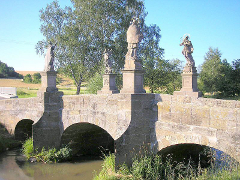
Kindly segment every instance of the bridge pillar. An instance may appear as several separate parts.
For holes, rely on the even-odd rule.
[[[63,131],[62,116],[62,109],[63,105],[62,100],[63,92],[59,92],[57,88],[56,87],[56,73],[57,72],[53,71],[42,72],[42,86],[39,91],[38,93],[38,97],[44,104],[44,112],[42,116],[38,122],[33,125],[33,142],[34,148],[40,150],[44,147],[45,149],[52,148],[59,148],[60,146],[61,135]]]
[[[155,99],[155,94],[129,94],[131,97],[131,120],[126,131],[124,132],[122,136],[115,141],[115,150],[116,160],[115,158],[116,168],[118,168],[120,164],[126,163],[129,167],[132,163],[132,161],[135,156],[143,155],[146,152],[153,152],[155,147],[158,145],[151,142],[156,142],[155,123],[158,118],[158,110],[157,105]]]

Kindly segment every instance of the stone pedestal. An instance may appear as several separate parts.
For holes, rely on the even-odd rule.
[[[42,116],[38,122],[34,124],[33,125],[33,143],[34,149],[36,149],[39,151],[43,148],[47,149],[52,148],[57,148],[57,150],[60,146],[61,139],[61,135],[63,131],[62,116],[62,112],[63,104],[62,100],[63,92],[59,92],[57,88],[56,87],[56,72],[54,71],[46,71],[41,73],[42,79],[41,77],[42,81],[41,87],[38,92],[38,98],[43,102],[44,106],[44,111]]]
[[[96,93],[99,94],[114,94],[119,92],[116,86],[116,81],[115,83],[116,75],[117,74],[104,74],[103,77],[103,88]]]
[[[42,72],[40,73],[42,77],[41,80],[42,80],[41,85],[40,91],[47,92],[55,92],[59,90],[56,87],[56,72],[54,71],[48,71],[46,72]]]
[[[199,97],[202,95],[201,91],[200,93],[197,87],[197,79],[198,73],[197,75],[196,67],[191,67],[189,70],[189,67],[185,67],[183,72],[182,75],[182,89],[180,91],[176,91],[175,90],[174,95],[186,95],[190,96]]]
[[[146,92],[143,87],[143,79],[144,71],[142,70],[138,70],[134,69],[136,70],[122,70],[123,76],[123,87],[120,93],[130,94],[141,93],[146,93]]]

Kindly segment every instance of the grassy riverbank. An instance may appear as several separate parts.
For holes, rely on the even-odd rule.
[[[200,168],[193,168],[190,163],[186,165],[182,163],[177,163],[171,162],[171,158],[165,162],[163,162],[161,156],[145,155],[140,158],[135,158],[131,167],[129,168],[125,165],[120,166],[118,171],[115,171],[115,157],[112,153],[111,155],[105,157],[101,172],[95,176],[94,180],[154,180],[161,179],[174,180],[178,179],[199,180],[224,180],[228,179],[235,180],[240,179],[240,169],[237,164],[231,164],[231,165],[219,168],[217,165],[213,164],[208,168],[204,169]]]
[[[53,163],[59,162],[71,160],[72,156],[71,149],[66,146],[58,150],[57,150],[54,148],[46,150],[44,147],[41,151],[39,151],[36,149],[35,151],[33,147],[33,142],[32,138],[29,139],[24,142],[22,149],[23,154],[27,157],[28,160],[40,162],[49,163],[55,162]]]

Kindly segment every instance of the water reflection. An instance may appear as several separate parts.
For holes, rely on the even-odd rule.
[[[52,164],[36,163],[32,163],[26,162],[25,158],[20,155],[19,151],[10,151],[0,155],[0,180],[38,180],[42,179],[47,180],[59,180],[63,179],[74,180],[76,179],[81,180],[88,180],[93,179],[94,171],[99,172],[101,168],[102,160],[93,160],[90,158],[79,160],[82,162],[74,162],[62,163]]]

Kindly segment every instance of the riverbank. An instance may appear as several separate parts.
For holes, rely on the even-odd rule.
[[[156,156],[150,155],[145,155],[140,158],[133,159],[133,163],[131,167],[128,167],[124,164],[119,167],[117,172],[115,169],[115,155],[111,154],[105,157],[102,165],[102,169],[100,173],[94,177],[94,180],[144,180],[168,179],[169,180],[183,179],[200,180],[222,180],[229,179],[234,180],[240,179],[240,167],[236,164],[231,164],[227,166],[220,167],[214,163],[208,168],[200,168],[202,167],[193,168],[190,163],[186,165],[180,162],[178,163],[172,162],[170,157],[166,162],[163,162],[161,156],[157,155]]]

